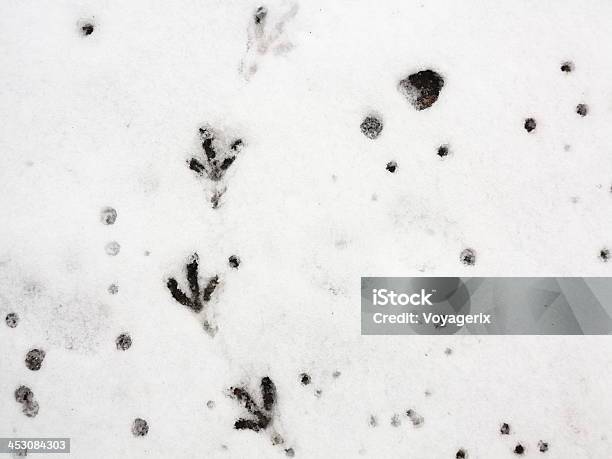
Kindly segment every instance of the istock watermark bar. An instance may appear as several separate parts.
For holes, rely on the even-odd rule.
[[[434,335],[463,334],[525,335],[604,335],[612,333],[612,277],[539,277],[535,278],[511,277],[361,277],[361,334],[366,335],[394,335],[411,334]]]

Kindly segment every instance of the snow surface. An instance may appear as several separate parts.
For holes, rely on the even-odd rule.
[[[259,30],[252,20],[259,3],[248,1],[65,1],[3,0],[0,6],[0,195],[0,316],[17,311],[21,320],[15,329],[0,325],[0,436],[71,436],[73,458],[158,457],[281,458],[290,447],[298,458],[453,458],[461,446],[473,458],[512,457],[517,442],[527,447],[526,457],[607,458],[612,454],[612,345],[608,337],[360,336],[360,276],[471,275],[609,276],[612,265],[598,259],[601,248],[612,246],[611,135],[612,110],[611,1],[588,1],[266,1],[267,21]],[[217,210],[209,202],[216,185],[187,168],[189,158],[202,154],[197,130],[205,123],[246,144],[220,185],[228,187]],[[213,338],[203,330],[203,317],[174,302],[165,285],[171,275],[185,288],[184,266],[192,253],[199,253],[202,280],[217,274],[221,281],[206,312],[220,328]],[[233,430],[234,421],[248,413],[227,394],[230,387],[243,386],[259,401],[259,380],[270,376],[279,391],[271,428],[258,432]],[[430,109],[416,111],[396,88],[401,79],[424,68],[438,71],[446,81],[438,99]],[[31,388],[41,408],[36,418],[25,417],[13,394],[21,383]],[[375,141],[360,133],[360,122],[372,112],[381,116],[385,126]],[[25,368],[25,353],[38,346],[47,353],[40,371]],[[148,421],[148,435],[134,438],[130,430],[135,417]],[[478,253],[474,267],[461,265],[458,254],[468,246]],[[118,210],[115,225],[102,225],[99,214],[106,205]],[[118,351],[114,339],[127,331],[134,341],[127,351]],[[417,428],[404,413],[410,408],[425,418]],[[536,130],[528,134],[522,126],[528,116],[538,121]],[[440,145],[449,144],[450,155],[443,160],[435,154]],[[587,117],[574,112],[578,103],[589,104]],[[242,262],[233,270],[226,260],[235,253]],[[105,248],[116,240],[120,252],[111,257]],[[548,441],[551,450],[541,455],[537,441]],[[559,70],[564,60],[575,63],[571,73]],[[92,35],[81,34],[83,23],[95,25]],[[508,437],[498,431],[504,421],[512,427]],[[394,159],[399,166],[393,175],[384,168]],[[312,377],[309,386],[299,383],[303,371]],[[273,433],[281,435],[285,444],[272,445]],[[390,425],[395,413],[402,424]]]

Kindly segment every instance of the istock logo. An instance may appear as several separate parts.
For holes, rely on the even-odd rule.
[[[413,294],[401,293],[397,294],[395,291],[384,289],[372,289],[372,301],[374,306],[384,306],[388,305],[397,306],[405,306],[409,305],[418,306],[432,306],[432,302],[429,299],[437,290],[430,290],[427,294],[425,289],[421,289],[420,293],[411,293]]]

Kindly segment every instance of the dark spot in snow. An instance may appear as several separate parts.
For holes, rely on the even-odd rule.
[[[261,6],[256,9],[254,16],[254,20],[255,24],[263,24],[267,15],[267,9],[263,6]]]
[[[585,104],[581,103],[576,106],[576,113],[583,117],[584,117],[587,115],[588,111],[588,106]]]
[[[25,360],[26,367],[32,371],[36,371],[40,370],[46,354],[44,350],[38,349],[31,349],[27,354]]]
[[[531,118],[527,118],[526,120],[525,118],[524,126],[525,130],[529,133],[536,129],[536,123],[535,119]]]
[[[214,409],[215,405],[216,405],[214,401],[212,400],[208,400],[206,406],[210,409]]]
[[[132,434],[136,437],[142,437],[147,435],[149,431],[149,426],[147,421],[143,419],[139,418],[135,418],[133,422],[132,427]]]
[[[444,352],[447,355],[451,355],[453,351],[451,348],[446,348]]]
[[[465,459],[467,456],[467,454],[465,450],[463,449],[459,449],[456,454],[456,459]]]
[[[538,445],[539,451],[543,453],[544,452],[548,451],[549,447],[548,443],[541,440],[538,443]]]
[[[448,145],[442,145],[438,148],[437,153],[437,155],[441,158],[443,159],[449,155],[449,149]]]
[[[396,172],[398,166],[396,161],[389,161],[386,166],[386,170],[390,172],[391,173],[395,173],[395,170]]]
[[[341,374],[341,372],[337,370],[333,372],[332,375],[333,378],[338,378]]]
[[[401,421],[399,415],[397,414],[393,414],[393,415],[390,422],[391,426],[395,427],[399,427],[401,425]]]
[[[510,428],[509,424],[505,423],[503,423],[500,428],[500,433],[503,435],[509,435],[510,433]]]
[[[6,325],[10,328],[14,328],[17,327],[19,321],[19,317],[17,313],[12,312],[8,314],[7,314],[5,318]]]
[[[378,116],[374,115],[370,115],[365,117],[360,126],[361,131],[367,138],[372,139],[376,139],[380,134],[383,128],[382,120]]]
[[[127,333],[122,333],[117,337],[115,341],[117,349],[119,350],[123,350],[124,351],[130,348],[132,344],[132,340],[131,336]]]
[[[373,415],[370,415],[369,420],[368,418],[368,423],[370,427],[376,427],[378,424],[377,418]]]
[[[91,35],[93,33],[94,29],[94,25],[90,23],[86,23],[81,26],[81,31],[82,35],[87,36]]]
[[[562,72],[569,73],[573,71],[574,69],[574,64],[570,61],[566,61],[561,64],[560,68]]]
[[[22,404],[22,412],[28,417],[34,417],[38,414],[39,408],[39,404],[34,399],[34,395],[30,388],[22,385],[15,390],[15,398],[18,403]]]
[[[300,376],[300,380],[301,384],[305,386],[310,384],[311,382],[311,378],[308,374],[304,373],[301,373]]]
[[[600,250],[599,257],[603,262],[608,262],[610,258],[610,250],[606,248],[604,248]]]
[[[228,260],[229,262],[230,267],[236,269],[238,268],[241,262],[240,258],[239,257],[235,255],[231,255]]]
[[[436,72],[428,69],[410,75],[399,82],[399,90],[408,100],[413,105],[416,110],[423,110],[429,108],[435,103],[439,96],[440,92],[444,85],[444,80],[442,76]]]
[[[293,448],[287,448],[289,449],[285,449],[285,453],[287,457],[293,457],[295,456],[295,452]]]
[[[114,208],[110,207],[105,207],[101,210],[100,217],[101,222],[105,225],[113,225],[115,222],[117,218],[117,212]]]
[[[109,294],[114,295],[118,293],[119,288],[117,284],[111,284],[107,289]]]
[[[476,258],[476,254],[474,250],[470,248],[467,248],[462,251],[460,255],[460,262],[467,266],[472,266],[475,264]]]
[[[514,453],[518,455],[520,455],[524,454],[525,450],[525,449],[521,444],[517,444],[514,449]]]

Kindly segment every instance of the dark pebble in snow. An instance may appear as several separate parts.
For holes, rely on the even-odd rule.
[[[538,443],[538,447],[540,452],[544,452],[548,451],[549,447],[548,443],[540,440]]]
[[[377,116],[373,115],[369,115],[363,120],[360,126],[361,132],[368,138],[372,140],[378,138],[383,128],[383,124],[381,119]]]
[[[148,424],[146,420],[140,418],[136,418],[133,422],[132,427],[132,434],[137,437],[142,437],[148,434],[149,428]]]
[[[500,433],[503,435],[509,435],[510,431],[510,427],[509,424],[505,423],[503,423],[500,428]]]
[[[470,248],[467,248],[462,251],[460,255],[460,262],[467,266],[472,266],[475,264],[476,258],[476,254],[474,250]]]
[[[514,449],[514,453],[518,455],[520,455],[524,454],[525,450],[525,449],[521,444],[517,444],[515,448]]]
[[[604,248],[600,250],[599,257],[603,262],[608,262],[610,258],[610,250],[606,248]]]
[[[27,354],[25,359],[25,363],[27,368],[33,371],[38,371],[41,367],[46,354],[45,351],[38,349],[31,349]]]
[[[19,321],[19,317],[16,313],[12,312],[6,315],[5,320],[6,324],[9,328],[13,328],[17,327]]]
[[[390,172],[391,173],[395,173],[395,170],[396,172],[398,166],[396,161],[389,161],[386,166],[386,170]]]
[[[300,376],[300,381],[302,385],[309,385],[311,382],[311,378],[308,374],[304,373],[301,373]]]
[[[81,31],[82,35],[87,36],[91,35],[93,33],[94,29],[94,25],[90,23],[86,23],[81,26]]]
[[[456,459],[465,459],[467,456],[467,454],[465,450],[461,449],[459,449],[456,454]]]
[[[524,123],[524,127],[527,132],[529,133],[536,129],[536,123],[535,119],[531,118],[527,118]]]
[[[582,104],[578,104],[576,108],[576,113],[583,117],[584,117],[587,115],[588,111],[588,106],[585,104],[580,103]]]
[[[233,255],[229,257],[228,261],[231,268],[237,269],[239,266],[241,262],[240,258],[238,256],[234,255]]]
[[[115,341],[117,349],[119,350],[123,350],[124,351],[130,348],[132,344],[132,340],[130,335],[126,333],[122,333],[117,337]]]
[[[408,100],[416,110],[423,110],[432,106],[437,100],[444,85],[444,80],[442,76],[436,72],[428,69],[410,75],[399,82],[399,90]]]
[[[562,63],[560,68],[562,72],[568,73],[572,72],[574,69],[574,65],[572,62],[568,61]]]
[[[448,145],[442,145],[438,148],[437,153],[437,154],[440,158],[444,158],[448,156],[449,154],[449,149]]]

